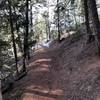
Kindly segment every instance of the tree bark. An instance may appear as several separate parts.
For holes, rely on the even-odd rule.
[[[89,12],[88,1],[86,0],[84,0],[84,6],[85,18],[85,22],[87,34],[87,43],[89,43],[93,41],[94,40],[94,36],[92,34],[89,23]]]
[[[31,33],[33,33],[33,17],[32,9],[33,5],[31,1],[30,2],[30,21]],[[33,35],[34,35],[35,34],[33,34]]]
[[[22,54],[23,52],[23,51],[21,39],[21,34],[20,36],[19,31],[18,22],[16,20],[15,24],[16,26],[16,30],[18,35],[16,43],[18,44],[19,49]],[[15,15],[17,16],[16,11],[14,6],[13,5],[13,10]]]
[[[8,0],[9,13],[9,18],[11,31],[12,40],[14,53],[16,65],[16,70],[18,75],[18,70],[17,63],[18,59],[17,58],[17,51],[15,41],[14,30],[13,26],[12,15],[11,2],[12,1]]]
[[[30,58],[29,53],[28,39],[29,25],[28,12],[29,3],[28,0],[26,0],[26,19],[25,28],[26,32],[24,34],[24,49],[23,62],[23,71],[27,72],[26,71],[26,62],[28,56],[28,60]]]
[[[48,17],[45,17],[46,27],[47,40],[48,42],[51,38],[50,29],[50,25]]]
[[[60,43],[60,22],[59,24],[60,20],[59,7],[59,0],[57,0],[57,8],[58,20],[57,19],[58,23],[58,40]]]
[[[28,38],[29,34],[29,16],[27,15],[29,15],[28,11],[29,7],[29,0],[26,0],[26,21],[25,25],[26,31],[24,35],[24,54],[25,60],[28,56],[28,60],[30,58],[29,53]]]
[[[94,31],[95,36],[96,44],[98,48],[98,52],[100,55],[100,24],[98,14],[96,5],[96,1],[94,0],[88,0],[88,3],[91,10],[91,15],[93,23]]]
[[[0,100],[3,100],[2,92],[1,87],[1,79],[0,81]]]
[[[29,59],[30,59],[29,52],[28,39],[28,37],[29,33],[28,35],[29,31],[29,21],[28,14],[29,2],[30,1],[26,0],[26,19],[25,28],[26,32],[24,32],[24,49],[23,62],[23,71],[27,72],[26,71],[26,60]]]

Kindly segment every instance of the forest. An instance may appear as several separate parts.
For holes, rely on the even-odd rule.
[[[0,0],[0,100],[100,100],[100,41],[100,0]]]

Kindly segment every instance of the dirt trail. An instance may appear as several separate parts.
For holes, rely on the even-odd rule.
[[[3,100],[100,100],[100,57],[96,55],[96,51],[95,44],[94,42],[89,44],[85,45],[82,46],[83,41],[82,39],[73,43],[68,43],[69,39],[68,41],[66,40],[60,44],[56,43],[53,43],[53,44],[50,48],[46,49],[47,48],[43,49],[43,48],[36,51],[33,57],[33,58],[30,59],[28,69],[28,73],[26,77],[25,77],[21,80],[15,83],[14,87],[12,91],[7,93],[4,95],[5,99]]]
[[[56,57],[56,52],[53,51],[55,50],[42,49],[38,49],[40,50],[36,51],[34,56],[29,62],[28,73],[26,77],[25,77],[21,80],[15,83],[14,88],[13,90],[5,95],[5,100],[21,100],[19,99],[24,100],[56,100],[57,98],[61,98],[63,94],[63,90],[61,90],[58,82],[57,81],[58,77],[57,74],[58,74],[56,70],[55,72],[55,67],[59,67],[58,65],[58,61],[55,60],[57,60]],[[12,98],[14,99],[11,99]]]

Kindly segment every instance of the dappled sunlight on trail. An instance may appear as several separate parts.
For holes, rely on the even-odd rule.
[[[4,100],[12,100],[13,97],[14,99],[15,100],[97,100],[98,97],[97,92],[99,95],[100,91],[100,65],[100,57],[98,57],[96,56],[94,51],[96,51],[94,47],[94,43],[92,43],[84,47],[84,53],[80,47],[82,40],[76,42],[68,45],[68,41],[67,40],[60,44],[59,43],[59,47],[55,45],[54,48],[50,47],[49,49],[40,49],[40,51],[38,50],[30,60],[28,64],[29,66],[27,67],[28,71],[27,76],[15,83],[14,88],[11,92],[9,92],[6,99]],[[91,99],[91,98],[95,98],[96,99]],[[89,48],[86,47],[90,46],[89,47]]]
[[[47,88],[44,88],[40,86],[31,86],[29,87],[25,90],[23,96],[22,94],[21,100],[31,100],[28,98],[31,98],[33,100],[56,100],[57,97],[62,96],[63,96],[63,90],[59,89],[52,90],[51,88],[51,90]]]
[[[47,63],[51,61],[51,59],[39,59],[35,61],[30,63],[29,66],[29,67],[32,66],[37,66],[38,65]]]
[[[33,58],[31,58],[28,64],[28,73],[26,77],[18,82],[16,82],[15,87],[12,92],[14,92],[10,94],[13,94],[14,98],[17,98],[18,95],[21,99],[22,100],[56,100],[64,95],[64,91],[59,87],[59,82],[56,80],[58,79],[57,76],[58,73],[55,72],[54,67],[58,67],[57,66],[55,63],[54,65],[55,61],[56,61],[54,56],[56,56],[52,53],[53,51],[49,49],[39,49],[41,50],[37,50],[34,55]]]
[[[35,59],[33,57],[33,62],[31,59],[31,63],[30,61],[29,66],[32,69],[29,72],[30,80],[31,82],[26,86],[25,87],[23,93],[21,97],[21,100],[55,100],[59,97],[63,96],[64,94],[63,95],[63,90],[58,88],[60,87],[57,86],[58,83],[55,76],[54,77],[54,72],[51,71],[53,71],[52,66],[53,68],[52,61],[54,59],[50,58],[52,57],[51,53],[49,56],[48,51],[49,50],[43,50],[42,52],[41,48],[40,51],[37,52],[40,52],[36,54]]]

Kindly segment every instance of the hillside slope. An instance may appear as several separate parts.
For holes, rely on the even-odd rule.
[[[46,49],[42,48],[36,51],[33,57],[29,62],[28,71],[28,73],[26,77],[25,77],[21,80],[15,83],[14,87],[13,87],[12,91],[8,92],[4,95],[5,100],[100,100],[100,57],[96,55],[97,50],[94,42],[91,43],[86,45],[83,36],[80,36],[78,39],[74,37],[75,38],[69,37],[71,38],[67,38],[61,43],[53,42],[49,49],[48,48]]]

